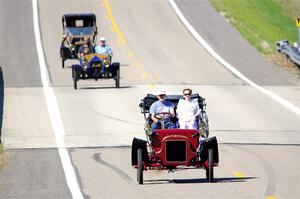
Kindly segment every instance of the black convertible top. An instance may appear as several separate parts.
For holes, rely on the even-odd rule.
[[[68,13],[70,14],[65,14],[61,17],[71,18],[75,18],[78,17],[76,18],[85,17],[94,17],[95,19],[96,15],[93,13]]]
[[[83,20],[83,27],[91,27],[96,25],[96,15],[92,13],[69,13],[71,14],[66,14],[62,15],[62,22],[63,24],[66,23],[66,27],[72,27],[77,28],[79,27],[75,25],[75,21],[79,20]],[[64,25],[63,26],[64,28]]]
[[[158,100],[157,96],[153,94],[147,94],[147,96],[141,99],[139,106],[141,108],[141,112],[144,113],[149,113],[150,106],[156,101]],[[202,110],[204,110],[206,105],[205,100],[206,99],[202,97],[197,93],[191,95],[191,99],[196,99],[198,100],[199,108]],[[167,95],[167,97],[166,99],[174,104],[174,105],[176,108],[179,101],[179,99],[183,99],[183,96],[181,95]]]

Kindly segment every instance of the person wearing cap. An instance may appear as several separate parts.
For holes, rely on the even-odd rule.
[[[96,53],[100,54],[107,55],[106,59],[104,61],[103,59],[104,63],[102,66],[101,72],[105,75],[106,73],[106,69],[109,65],[111,63],[112,51],[111,47],[106,44],[106,39],[104,37],[100,37],[99,40],[99,45],[96,45],[95,50]]]
[[[198,129],[197,118],[200,114],[200,110],[199,105],[197,99],[192,100],[191,97],[192,93],[192,89],[188,88],[184,88],[186,89],[183,89],[183,95],[184,99],[180,99],[177,106],[176,112],[177,112],[179,127],[181,129],[193,129],[197,130]]]
[[[161,113],[169,113],[169,115],[164,118],[164,125],[166,129],[175,128],[176,128],[176,125],[171,121],[171,117],[175,117],[174,105],[170,101],[166,100],[166,92],[163,90],[158,90],[157,93],[158,101],[154,102],[150,107],[150,109],[149,111],[151,115],[151,120],[152,118],[153,122],[151,125],[152,131],[153,131],[156,129],[161,128],[161,124],[159,120],[159,119],[156,118],[155,115]]]
[[[112,51],[111,47],[106,44],[106,39],[104,37],[100,37],[99,40],[99,45],[96,45],[95,50],[96,53],[101,54],[113,56],[111,55],[113,54]]]

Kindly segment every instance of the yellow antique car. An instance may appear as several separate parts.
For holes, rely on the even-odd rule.
[[[99,79],[113,79],[115,82],[115,87],[118,88],[120,87],[120,63],[118,62],[111,63],[111,57],[110,55],[106,55],[94,53],[90,54],[85,55],[79,59],[79,64],[76,64],[72,65],[72,73],[73,83],[74,89],[77,89],[77,84],[80,79],[95,79],[96,81]]]

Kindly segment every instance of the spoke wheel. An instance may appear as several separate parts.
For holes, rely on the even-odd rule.
[[[137,151],[138,168],[137,171],[137,180],[139,184],[143,184],[143,163],[142,150],[140,147]]]

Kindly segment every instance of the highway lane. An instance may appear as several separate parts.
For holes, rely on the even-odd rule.
[[[209,115],[211,120],[212,134],[218,136],[220,142],[256,143],[299,144],[299,118],[278,104],[247,85],[226,70],[209,55],[192,37],[181,24],[167,1],[137,1],[133,2],[109,1],[115,19],[128,44],[122,45],[111,24],[105,4],[100,1],[52,1],[40,0],[39,5],[40,21],[43,44],[46,58],[66,133],[65,139],[67,146],[74,147],[70,149],[73,163],[77,170],[78,179],[85,195],[94,198],[117,198],[124,196],[136,198],[146,193],[150,196],[153,191],[168,199],[169,194],[174,196],[190,198],[197,196],[216,198],[221,196],[235,198],[246,198],[265,197],[269,194],[273,194],[279,198],[292,198],[299,195],[296,188],[299,184],[299,174],[294,173],[300,162],[291,155],[299,153],[299,147],[255,146],[240,146],[242,150],[231,145],[221,145],[221,165],[216,174],[225,183],[201,184],[204,173],[198,178],[200,171],[195,170],[171,174],[150,172],[146,174],[148,179],[152,180],[153,186],[138,186],[131,179],[135,179],[135,171],[130,167],[129,160],[130,150],[126,148],[90,149],[76,148],[83,147],[120,146],[129,145],[133,136],[143,137],[143,119],[137,107],[140,98],[147,92],[153,92],[156,87],[165,87],[169,93],[178,93],[184,86],[189,86],[207,98]],[[71,86],[71,74],[69,69],[60,69],[59,50],[61,35],[61,15],[66,12],[95,12],[98,18],[99,32],[107,38],[115,53],[114,60],[120,60],[122,64],[122,88],[118,90],[110,87],[113,82],[78,82],[82,88],[75,92]],[[38,97],[41,93],[36,95],[22,94],[18,91],[13,91],[15,103],[7,107],[5,112],[10,114],[5,123],[11,126],[5,135],[7,147],[35,148],[55,146],[43,100]],[[274,170],[276,177],[276,185],[272,185],[272,180],[263,165],[264,161],[259,165],[256,156],[244,150],[249,150],[260,154],[263,150],[263,157],[268,161],[267,168]],[[27,102],[24,113],[26,122],[21,119],[15,122],[17,129],[13,123],[14,107],[20,101]],[[238,171],[249,177],[258,177],[254,179],[237,179],[233,174]],[[291,167],[286,171],[281,170],[285,161],[291,161]],[[64,186],[59,188],[47,186],[54,190],[69,190]],[[10,183],[16,183],[20,176],[14,176]],[[276,189],[266,192],[269,183]],[[295,92],[291,92],[289,97],[297,100]],[[34,129],[35,125],[45,126],[44,129]],[[17,100],[19,96],[27,96],[26,100]],[[60,178],[52,178],[49,182],[56,181],[61,182]],[[286,176],[290,176],[291,182],[284,181]],[[59,163],[52,155],[49,160]],[[52,197],[40,193],[36,196]],[[161,184],[157,184],[156,178],[162,180]],[[25,127],[29,129],[25,131],[19,131]],[[119,192],[115,192],[116,187],[120,188]],[[282,93],[287,91],[280,87]],[[37,133],[27,134],[33,130]],[[40,121],[34,124],[27,122]],[[102,154],[98,159],[98,152]],[[35,165],[39,162],[31,162]],[[162,179],[174,179],[170,181]]]
[[[74,163],[81,175],[82,190],[91,198],[153,198],[153,196],[161,198],[218,198],[225,199],[234,198],[238,199],[263,198],[269,198],[266,196],[274,196],[274,198],[282,198],[295,199],[300,196],[299,188],[299,159],[295,160],[293,164],[286,164],[300,155],[299,146],[267,145],[223,145],[219,145],[221,154],[220,158],[221,164],[215,170],[216,183],[212,184],[206,182],[205,177],[205,171],[200,169],[177,171],[170,173],[166,171],[146,171],[144,175],[144,185],[137,185],[136,180],[136,170],[130,167],[130,148],[123,147],[119,148],[99,148],[75,149],[71,151]]]
[[[68,146],[80,146],[127,145],[134,136],[143,136],[141,127],[143,122],[137,106],[141,97],[147,92],[151,92],[155,90],[145,87],[140,87],[136,84],[146,85],[159,83],[168,84],[227,84],[242,85],[241,81],[236,78],[222,67],[217,67],[218,63],[199,46],[184,28],[170,9],[167,2],[145,4],[136,2],[136,9],[144,9],[144,14],[152,15],[156,8],[162,7],[161,14],[167,8],[169,15],[164,23],[171,24],[172,28],[187,38],[185,42],[181,44],[180,40],[160,42],[157,34],[151,36],[151,26],[157,26],[165,37],[170,34],[170,29],[163,26],[159,20],[153,20],[152,24],[143,29],[138,27],[138,21],[132,24],[126,24],[119,26],[128,41],[128,45],[124,46],[118,42],[118,35],[111,29],[112,25],[107,12],[105,6],[98,1],[91,1],[83,6],[81,1],[73,1],[66,6],[64,1],[40,1],[40,19],[42,37],[47,61],[51,77],[56,93],[66,131],[65,141]],[[78,97],[74,98],[74,91],[69,89],[72,84],[70,70],[60,68],[60,61],[56,53],[60,45],[62,32],[60,19],[62,14],[70,12],[84,12],[87,11],[97,13],[99,34],[105,36],[114,50],[114,60],[121,61],[121,83],[124,87],[120,90],[110,88],[113,81],[85,82],[80,81],[79,85],[84,88],[75,92]],[[128,15],[120,17],[131,17],[122,22],[131,21],[135,12],[132,3],[126,6],[123,1],[119,4],[113,5],[120,9],[124,8],[128,9]],[[206,64],[202,64],[209,75],[195,72],[204,58]],[[221,73],[225,74],[223,78],[208,78]],[[97,84],[106,88],[88,89],[89,84],[94,88]],[[197,51],[184,52],[191,46],[195,47]],[[187,66],[183,62],[187,62],[192,70],[186,70]],[[148,47],[157,46],[158,50],[148,49]],[[130,122],[121,123],[111,118]],[[184,79],[177,78],[182,75],[189,77]],[[111,103],[115,104],[113,110],[109,108]],[[91,103],[82,103],[87,98]],[[143,35],[144,39],[138,39],[138,35]],[[130,34],[126,34],[128,30],[134,30]],[[202,59],[198,57],[197,52],[201,54]],[[198,60],[186,58],[192,56]],[[116,123],[111,129],[111,122]],[[152,36],[153,44],[149,45]],[[170,74],[164,76],[168,70]],[[178,49],[179,44],[183,50]],[[145,50],[139,49],[144,46]],[[148,5],[150,9],[145,9]],[[99,118],[103,122],[98,122]],[[94,121],[92,126],[89,124]],[[138,63],[139,67],[134,65]],[[68,65],[72,64],[71,60]]]
[[[2,133],[2,139],[5,149],[30,147],[43,148],[56,145],[53,136],[52,128],[49,121],[48,114],[45,103],[45,99],[41,87],[41,80],[39,67],[36,53],[37,53],[33,31],[32,6],[30,0],[0,0],[0,36],[2,39],[0,43],[0,65],[3,71],[5,92],[4,95],[4,109]],[[56,149],[21,149],[19,150],[8,150],[5,152],[6,164],[0,174],[0,198],[70,198],[70,194],[66,182],[58,154]]]
[[[257,142],[277,142],[281,139],[268,141],[268,134],[275,133],[287,143],[300,143],[298,135],[299,125],[298,118],[287,110],[254,89],[246,85],[223,67],[196,42],[183,26],[166,0],[156,2],[148,1],[113,1],[109,2],[116,22],[127,43],[126,46],[119,42],[119,38],[113,27],[104,2],[92,1],[83,5],[81,1],[73,1],[66,6],[64,1],[39,1],[41,30],[46,58],[52,79],[66,131],[66,145],[72,147],[81,146],[128,145],[133,136],[142,136],[142,125],[143,121],[137,106],[144,93],[156,91],[151,87],[152,83],[165,88],[171,93],[178,93],[183,87],[190,86],[207,98],[212,129],[218,131],[222,141],[226,142],[235,137],[231,142],[252,142],[238,136],[236,132],[244,132],[249,137],[253,136]],[[69,88],[72,84],[70,70],[60,68],[60,61],[57,53],[61,39],[61,15],[70,12],[87,12],[93,12],[97,14],[99,34],[105,36],[114,50],[114,60],[121,60],[121,84],[123,88],[119,90],[111,88],[113,81],[87,82],[78,82],[81,88],[75,92]],[[282,130],[287,130],[291,136],[286,139],[282,134]],[[238,124],[233,118],[245,118]],[[268,107],[270,111],[263,111],[257,107],[263,108]],[[260,132],[267,132],[265,136],[260,135]],[[139,63],[139,67],[135,67],[135,63]],[[298,96],[294,92],[292,96]],[[90,103],[84,103],[87,99]],[[223,132],[229,132],[225,136]],[[163,16],[158,16],[158,12]]]
[[[40,198],[51,198],[55,199],[62,198],[66,199],[71,198],[64,176],[64,172],[60,163],[60,159],[57,152],[57,149],[38,149],[15,149],[6,151],[6,155],[7,163],[0,175],[0,198],[6,199],[21,198],[25,199]]]
[[[3,38],[0,43],[0,64],[3,69],[5,85],[7,87],[36,87],[41,86],[40,73],[38,65],[35,44],[31,41],[34,41],[34,36],[35,35],[31,34],[33,29],[32,14],[32,10],[31,5],[29,0],[20,1],[16,0],[0,0],[0,37]]]
[[[150,84],[154,84],[158,87],[164,87],[170,93],[178,93],[184,87],[189,86],[207,98],[212,134],[218,136],[220,142],[255,143],[299,144],[299,118],[278,104],[238,79],[212,58],[194,39],[182,25],[167,1],[109,1],[112,13],[118,26],[126,41],[126,46],[121,43],[108,15],[106,4],[102,1],[89,1],[87,5],[79,1],[73,1],[67,5],[62,1],[39,1],[41,26],[46,57],[66,132],[65,140],[68,147],[128,146],[133,136],[143,137],[142,127],[143,121],[137,106],[141,97],[147,93],[155,90]],[[61,33],[60,18],[63,13],[70,12],[87,12],[96,12],[100,34],[106,36],[114,51],[114,60],[120,60],[122,64],[121,72],[123,89],[117,90],[110,87],[110,82],[103,82],[93,83],[79,82],[82,88],[74,92],[71,87],[70,70],[62,70],[56,53],[59,46]],[[109,197],[118,198],[123,196],[136,198],[145,193],[145,189],[138,186],[130,179],[135,179],[135,171],[130,168],[129,161],[130,150],[106,149],[75,149],[71,153],[74,164],[78,171],[83,192],[92,198],[103,197]],[[236,171],[245,172],[245,176],[254,176],[260,179],[231,183],[223,183],[231,188],[233,192],[227,192],[228,188],[223,187],[216,189],[208,184],[201,184],[202,190],[194,183],[176,186],[172,183],[161,184],[148,189],[167,198],[168,194],[186,197],[192,197],[201,195],[214,197],[218,196],[242,198],[264,197],[272,194],[290,197],[299,194],[294,188],[287,186],[280,181],[276,181],[276,189],[266,193],[268,182],[267,172],[255,160],[248,166],[248,162],[252,158],[250,154],[233,147],[222,147],[222,166],[218,171],[218,177],[232,178]],[[109,165],[121,175],[115,175],[101,167],[95,160],[95,153],[100,153],[107,158],[105,165]],[[198,171],[178,173],[178,180],[197,176]],[[168,179],[169,175],[149,172],[148,177],[153,180],[154,185],[159,175],[163,175],[162,179]],[[282,150],[276,149],[280,155],[290,152],[286,148]],[[267,77],[258,75],[257,78],[264,82]],[[276,169],[276,176],[283,176],[281,172]],[[295,166],[299,165],[298,161],[291,158]],[[297,184],[298,177],[294,175],[293,182]],[[204,189],[214,189],[213,193],[209,191],[203,193]],[[272,166],[273,158],[266,157]],[[260,153],[260,148],[267,148],[263,146],[253,151]],[[237,162],[232,158],[244,157]],[[254,189],[255,184],[261,184],[260,188]],[[269,153],[277,147],[270,146]],[[121,188],[118,192],[114,191],[116,186]],[[287,187],[282,191],[278,191],[279,187]],[[105,188],[98,188],[108,184],[112,185]],[[237,166],[232,166],[230,159]],[[293,176],[292,170],[287,174]],[[295,91],[290,96],[295,97]],[[296,146],[293,150],[298,151]],[[134,64],[139,63],[139,67]]]

